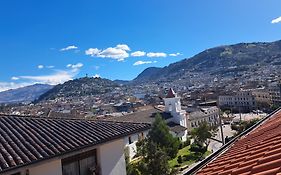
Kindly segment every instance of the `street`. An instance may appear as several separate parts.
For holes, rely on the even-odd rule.
[[[212,139],[209,145],[208,150],[212,151],[213,152],[217,151],[222,145],[222,143],[214,140]],[[226,136],[230,137],[234,135],[235,131],[231,130],[231,126],[229,124],[227,125],[223,125],[223,131],[224,139]],[[215,138],[215,139],[220,140],[222,140],[221,132],[220,130],[220,126],[219,129]]]

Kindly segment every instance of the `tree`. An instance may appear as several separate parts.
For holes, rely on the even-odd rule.
[[[152,127],[147,136],[147,138],[137,143],[138,149],[138,153],[143,159],[138,163],[137,167],[139,171],[140,171],[142,175],[171,175],[172,171],[169,166],[168,160],[176,157],[180,143],[178,139],[173,137],[172,134],[170,134],[168,126],[162,118],[160,114],[157,114],[154,122],[152,125]]]
[[[181,154],[177,159],[177,162],[180,164],[183,162]]]
[[[148,142],[147,145],[148,150],[147,148],[148,153],[145,161],[147,162],[148,171],[147,171],[149,175],[168,175],[170,174],[170,170],[168,162],[168,157],[167,155],[156,143],[152,142]]]
[[[165,121],[164,121],[159,113],[157,113],[155,119],[155,120],[149,133],[148,134],[148,138],[159,146],[167,153],[171,160],[177,156],[178,148],[179,150],[180,141],[172,135],[169,131],[169,129]]]
[[[260,119],[256,118],[257,119],[253,119],[248,121],[243,121],[238,124],[233,124],[231,125],[231,129],[237,131],[237,134],[239,134],[251,127],[257,123]]]
[[[200,124],[198,128],[194,128],[191,132],[191,136],[194,140],[196,144],[202,147],[204,146],[208,147],[208,146],[210,142],[210,138],[214,136],[216,132],[217,129],[208,125],[207,122],[204,122]]]

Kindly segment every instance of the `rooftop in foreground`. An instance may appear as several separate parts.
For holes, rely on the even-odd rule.
[[[100,144],[132,134],[146,130],[150,128],[149,124],[121,122],[99,121],[80,120],[60,119],[35,118],[29,117],[7,116],[0,116],[0,173],[12,169],[37,162],[43,160],[62,155],[73,151],[77,151],[81,149],[86,148]]]
[[[204,161],[195,168],[199,168],[194,171],[189,171],[189,174],[206,175],[247,175],[251,174],[266,175],[270,175],[281,174],[281,110],[280,110],[270,115],[258,124],[238,137],[234,142],[227,145],[221,149],[217,155],[209,157],[209,160]]]

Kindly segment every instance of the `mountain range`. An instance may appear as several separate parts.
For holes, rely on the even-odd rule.
[[[281,41],[276,41],[274,42],[242,43],[231,45],[217,47],[206,50],[190,58],[185,59],[162,68],[151,67],[146,69],[136,77],[133,81],[139,83],[153,81],[172,81],[176,79],[185,78],[185,76],[189,76],[195,73],[199,73],[203,75],[214,75],[212,78],[219,76],[223,76],[228,73],[248,71],[251,67],[251,70],[260,70],[264,69],[269,68],[269,66],[281,66]]]
[[[38,98],[39,96],[43,94],[49,90],[53,88],[53,86],[52,85],[44,84],[35,84],[33,85],[32,85],[16,89],[7,90],[7,91],[0,92],[0,103],[22,103],[27,102],[25,103],[31,102]]]
[[[110,80],[106,79],[90,77],[82,77],[84,78],[80,78],[68,81],[62,84],[57,85],[53,88],[40,96],[36,101],[51,100],[62,97],[66,98],[69,97],[77,97],[93,95],[102,94],[109,92],[114,88],[119,86],[118,84]]]
[[[48,85],[34,85],[18,89],[5,91],[0,93],[0,103],[8,103],[32,101],[36,99],[40,100],[53,99],[59,97],[68,97],[75,96],[92,95],[109,92],[113,88],[123,84],[127,84],[132,85],[141,83],[162,82],[172,82],[181,81],[186,85],[193,84],[197,82],[204,83],[208,83],[214,80],[214,78],[237,77],[241,79],[250,79],[259,76],[263,77],[268,76],[274,72],[279,76],[281,71],[281,40],[279,41],[269,42],[242,43],[231,45],[221,46],[209,49],[206,50],[190,58],[187,58],[169,65],[162,68],[156,67],[150,67],[146,69],[133,80],[128,82],[120,80],[113,81],[99,78],[81,78],[73,80],[57,85],[53,87]]]

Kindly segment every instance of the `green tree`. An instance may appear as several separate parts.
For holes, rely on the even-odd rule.
[[[238,135],[249,128],[256,124],[260,119],[256,118],[257,119],[253,119],[249,121],[243,121],[238,124],[233,124],[231,125],[231,129],[237,131],[237,135]]]
[[[166,153],[156,143],[152,142],[148,142],[147,145],[147,156],[145,159],[146,164],[147,162],[147,167],[149,167],[147,170],[147,174],[150,175],[168,175],[170,174],[170,170],[168,162],[168,157]]]
[[[191,136],[194,140],[196,144],[202,147],[204,146],[208,147],[208,146],[210,142],[210,138],[214,136],[216,132],[217,129],[208,125],[207,122],[204,122],[200,124],[198,128],[194,128],[191,132]]]
[[[156,114],[155,120],[149,133],[148,134],[148,139],[149,139],[161,147],[167,153],[170,158],[171,159],[175,158],[177,154],[180,143],[180,141],[172,135],[169,131],[169,129],[166,123],[162,118],[160,114],[158,114],[160,113]]]
[[[162,118],[160,114],[157,114],[154,122],[152,125],[152,127],[147,136],[147,138],[137,143],[138,149],[138,154],[143,158],[138,164],[138,170],[144,175],[171,175],[172,171],[169,166],[168,160],[176,157],[178,150],[180,142],[177,138],[175,138],[170,134],[169,129],[166,123]]]

